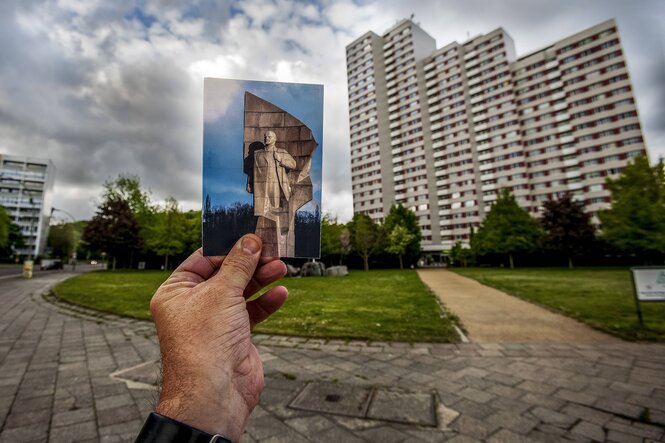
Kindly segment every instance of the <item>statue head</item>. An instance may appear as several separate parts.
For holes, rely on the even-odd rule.
[[[264,143],[266,146],[275,144],[276,140],[276,134],[272,131],[266,131],[264,134]]]

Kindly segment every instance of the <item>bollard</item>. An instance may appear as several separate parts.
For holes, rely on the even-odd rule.
[[[26,278],[32,278],[33,274],[33,261],[31,260],[25,260],[23,264],[23,277]]]

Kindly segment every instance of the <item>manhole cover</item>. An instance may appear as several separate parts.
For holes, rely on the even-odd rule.
[[[368,418],[390,421],[429,426],[436,426],[436,418],[434,401],[432,394],[414,393],[404,393],[381,390],[377,390],[374,394],[371,404],[367,413]]]
[[[365,416],[371,393],[370,389],[349,385],[324,382],[317,382],[306,385],[305,387],[289,405],[292,408],[310,411],[336,414],[361,418]]]
[[[435,402],[432,394],[396,392],[385,389],[371,389],[358,386],[327,382],[313,382],[306,385],[303,389],[289,405],[291,408],[323,413],[335,414],[360,418],[430,426],[436,426]]]

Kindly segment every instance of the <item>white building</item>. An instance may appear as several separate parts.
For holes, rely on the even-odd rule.
[[[19,255],[35,257],[44,253],[48,236],[49,223],[51,214],[55,169],[52,160],[0,154],[0,205],[4,206],[8,213],[12,222],[20,226],[26,245],[24,249],[16,251]]]
[[[501,188],[508,188],[522,207],[538,217],[544,201],[571,192],[595,216],[598,210],[608,207],[610,195],[604,179],[618,175],[632,157],[647,153],[632,88],[615,21],[610,20],[563,39],[543,49],[517,58],[511,37],[501,28],[462,43],[452,42],[437,50],[435,40],[410,20],[402,20],[380,37],[369,31],[346,47],[350,115],[352,180],[354,212],[364,212],[380,222],[394,203],[402,203],[416,212],[423,234],[423,250],[438,251],[452,247],[455,241],[467,242],[470,228],[479,226]]]

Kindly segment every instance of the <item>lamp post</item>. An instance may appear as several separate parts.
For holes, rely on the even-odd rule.
[[[72,271],[75,271],[76,267],[77,259],[76,242],[74,242],[73,249],[70,259],[70,263],[72,266]],[[73,215],[67,211],[58,208],[52,207],[51,212],[51,216],[53,216],[53,213],[57,211],[63,213],[69,217],[72,221],[72,223],[76,223],[76,221]]]

